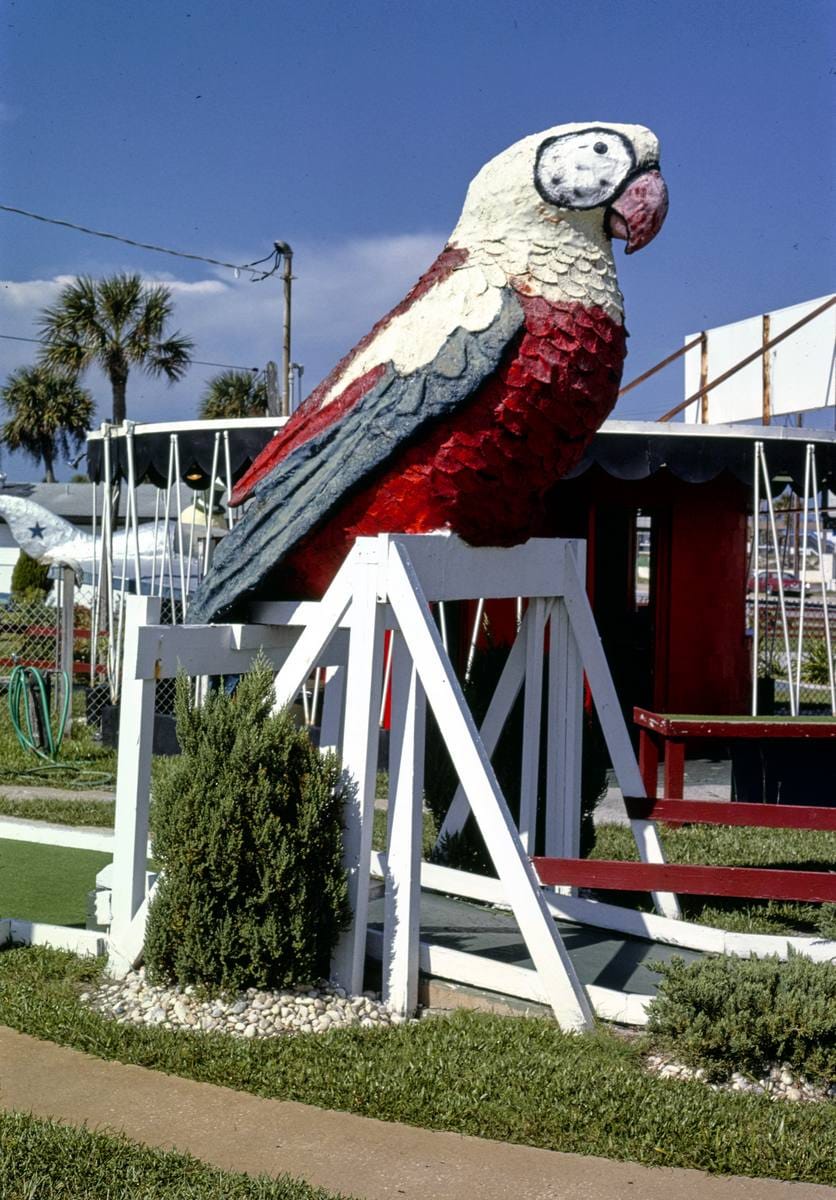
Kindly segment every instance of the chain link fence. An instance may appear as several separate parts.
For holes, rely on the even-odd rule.
[[[821,601],[805,601],[803,621],[799,596],[785,597],[786,619],[786,637],[778,598],[770,596],[759,600],[758,629],[758,675],[759,713],[790,714],[790,687],[797,691],[799,715],[821,716],[832,715],[832,703],[825,608]],[[836,649],[836,601],[828,601],[827,612],[831,633],[831,650]],[[751,595],[747,603],[747,625],[750,630],[754,630],[754,603]],[[785,643],[789,640],[789,657]],[[802,636],[799,648],[799,631]]]

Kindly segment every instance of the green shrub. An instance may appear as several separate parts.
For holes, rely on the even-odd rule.
[[[830,678],[828,660],[827,643],[824,638],[810,640],[802,660],[802,678],[805,682],[828,685]]]
[[[13,570],[11,582],[11,595],[20,600],[43,600],[52,588],[52,582],[48,577],[50,565],[38,561],[21,551]]]
[[[276,987],[308,982],[327,975],[331,951],[348,918],[347,884],[341,864],[343,790],[336,758],[320,756],[305,732],[296,729],[288,712],[272,716],[272,675],[268,665],[258,661],[230,698],[222,688],[212,693],[201,708],[193,705],[188,679],[178,679],[176,700],[177,730],[183,754],[163,766],[157,778],[152,816],[155,854],[162,872],[157,894],[150,908],[145,953],[150,976],[160,981],[204,984],[212,988]]]
[[[663,976],[658,995],[650,1005],[648,1033],[657,1044],[691,1066],[703,1066],[712,1078],[727,1076],[733,1069],[756,1075],[773,1063],[786,1063],[813,1079],[828,1082],[836,1081],[836,967],[828,963],[818,963],[796,954],[785,963],[774,957],[763,959],[742,959],[730,956],[710,957],[687,965],[680,958],[655,967]]]

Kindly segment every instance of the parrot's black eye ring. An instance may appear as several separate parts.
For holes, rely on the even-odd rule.
[[[602,142],[596,142],[593,147],[594,152],[597,154],[602,155],[607,153],[608,149],[607,145]]]

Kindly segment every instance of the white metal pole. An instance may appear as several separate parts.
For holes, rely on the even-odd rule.
[[[135,576],[135,594],[141,595],[141,568],[139,548],[138,514],[136,490],[136,482],[134,448],[134,422],[126,422],[126,442],[128,466],[128,506],[127,519],[129,526],[132,520],[133,544],[133,553]]]
[[[206,530],[203,571],[204,577],[208,571],[211,562],[212,548],[212,522],[215,488],[218,466],[220,439],[220,433],[215,433],[210,483],[207,500],[207,510],[205,514]]]
[[[761,463],[772,541],[776,549],[776,572],[785,654],[790,707],[790,716],[797,717],[797,706],[792,677],[792,658],[789,635],[788,622],[781,567],[777,552],[778,541],[774,507],[770,487],[765,457],[762,452]]]
[[[233,528],[233,511],[229,502],[232,494],[233,486],[230,449],[229,431],[224,429],[223,435],[225,467],[226,477],[227,507],[226,515],[228,529]]]
[[[760,543],[760,457],[762,442],[756,442],[754,448],[753,513],[753,637],[752,664],[752,715],[756,716],[758,712],[759,635],[760,599],[759,591]]]
[[[824,619],[826,647],[828,666],[828,675],[831,697],[831,708],[833,715],[836,715],[836,682],[834,678],[833,652],[829,613],[829,605],[826,584],[823,570],[820,570],[821,578],[821,591]],[[814,498],[814,513],[820,568],[823,562],[822,545],[821,516],[818,500],[819,494],[815,451],[814,447],[811,461],[812,491]]]
[[[180,515],[182,508],[181,485],[181,469],[179,449],[179,435],[175,434],[174,439],[175,488],[177,507],[176,535],[177,539],[181,593],[181,603],[180,607],[181,623],[185,623],[188,603],[185,570],[183,559],[183,533]],[[172,624],[176,623],[176,609],[172,585]]]
[[[465,673],[465,683],[469,682],[483,616],[485,603],[484,598],[478,598],[471,635]]]
[[[801,562],[801,591],[799,601],[799,618],[796,643],[796,707],[800,710],[801,675],[804,628],[807,570],[807,548],[811,478],[811,460],[812,444],[807,443],[805,461],[802,537]]]

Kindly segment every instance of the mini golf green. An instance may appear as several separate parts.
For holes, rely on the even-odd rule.
[[[18,841],[0,839],[0,917],[11,917],[47,923],[84,927],[86,918],[86,896],[95,886],[96,875],[112,858],[107,853],[58,847]]]

